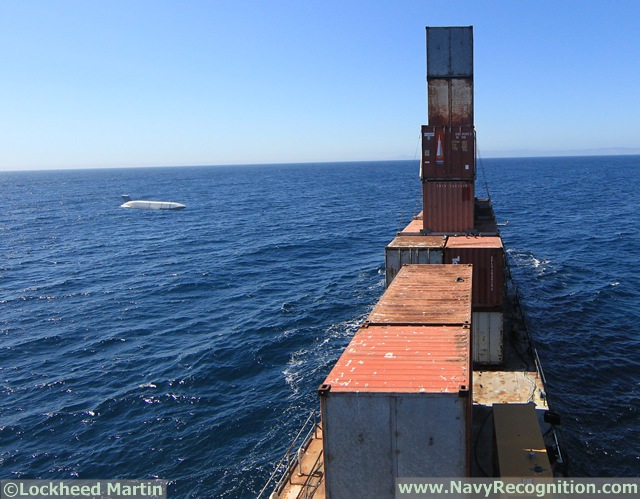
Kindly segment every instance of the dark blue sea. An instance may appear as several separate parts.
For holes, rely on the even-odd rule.
[[[9,172],[0,173],[0,478],[161,478],[170,480],[170,497],[255,497],[310,411],[318,407],[316,389],[384,289],[384,247],[421,207],[417,161],[320,164]],[[576,476],[640,476],[640,204],[640,156],[572,158],[484,159],[476,193],[483,198],[486,180],[502,230],[515,278],[520,288],[546,376],[550,401],[561,416]],[[168,212],[119,209],[123,192],[135,198],[185,202],[187,210]]]

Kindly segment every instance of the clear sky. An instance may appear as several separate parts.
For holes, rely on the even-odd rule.
[[[0,0],[0,170],[26,169],[415,159],[421,124],[427,123],[425,26],[474,26],[475,86],[475,122],[482,157],[561,154],[640,153],[640,2],[633,0],[530,1],[380,0],[104,0]]]

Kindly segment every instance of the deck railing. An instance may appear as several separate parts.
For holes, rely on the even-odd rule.
[[[295,467],[300,465],[300,451],[304,451],[313,437],[317,436],[318,424],[318,416],[317,411],[312,411],[300,430],[297,434],[282,458],[275,467],[270,477],[256,498],[258,499],[269,497],[270,493],[274,491],[278,494],[292,474]],[[311,472],[302,490],[309,489],[306,485],[310,480],[314,473]],[[313,468],[314,471],[317,466],[317,460]]]

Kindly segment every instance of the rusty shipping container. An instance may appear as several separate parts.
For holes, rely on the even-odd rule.
[[[366,322],[373,325],[438,325],[471,324],[472,270],[471,265],[404,265],[373,309]]]
[[[460,264],[473,264],[473,309],[482,308],[494,309],[502,307],[504,300],[504,251],[501,238],[497,236],[457,236],[448,238],[445,247],[445,263]]]
[[[421,130],[422,138],[421,180],[436,180],[440,179],[455,180],[475,180],[475,134],[473,126],[438,126],[424,125]]]
[[[473,84],[472,80],[455,78],[457,79],[433,79],[428,81],[428,123],[433,126],[437,125],[444,126],[459,126],[472,125],[474,121],[473,98]]]
[[[466,234],[474,229],[474,181],[425,181],[423,185],[423,229],[430,232],[449,234]]]
[[[366,497],[394,497],[395,478],[415,476],[463,477],[469,474],[471,449],[472,371],[470,361],[470,326],[368,326],[358,331],[319,389],[323,428],[323,444],[326,498]]]
[[[446,241],[444,237],[440,236],[397,236],[385,249],[386,288],[388,287],[403,265],[410,264],[442,264],[444,245]]]
[[[427,78],[473,78],[473,27],[426,27],[427,57]]]

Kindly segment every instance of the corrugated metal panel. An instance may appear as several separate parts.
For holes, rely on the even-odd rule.
[[[463,125],[472,125],[474,122],[473,99],[473,80],[465,79],[455,78],[457,79],[437,79],[429,80],[428,85],[428,119],[429,125],[449,125],[454,126]]]
[[[462,179],[475,179],[475,132],[473,126],[454,126],[449,130],[450,146],[450,166],[453,176]]]
[[[503,306],[504,296],[504,252],[501,238],[496,236],[480,236],[476,237],[458,236],[453,236],[448,238],[445,248],[445,263],[473,264],[473,307],[495,308]]]
[[[446,179],[459,179],[470,180],[475,178],[475,135],[473,126],[434,126],[428,125],[422,127],[422,155],[421,176],[422,180]]]
[[[472,312],[472,340],[473,346],[472,350],[474,363],[485,365],[498,365],[503,363],[503,312]]]
[[[323,497],[335,499],[354,498],[395,498],[395,480],[400,477],[465,477],[468,473],[470,458],[470,434],[467,429],[471,422],[469,397],[460,397],[457,392],[433,394],[425,393],[405,394],[336,392],[331,391],[321,398],[325,492]]]
[[[449,78],[458,77],[471,78],[473,74],[473,27],[427,27],[427,78]]]
[[[441,236],[397,236],[385,249],[386,286],[388,287],[403,265],[410,264],[443,264],[443,251],[446,240]]]
[[[369,326],[359,329],[326,379],[324,385],[331,385],[331,392],[432,393],[457,393],[470,390],[470,326]]]
[[[471,266],[442,265],[407,265],[403,266],[372,311],[367,320],[371,324],[390,324],[437,325],[471,324],[471,308],[472,270]]]
[[[423,183],[423,228],[432,232],[441,233],[466,233],[474,229],[474,183],[470,181],[428,181]]]
[[[320,400],[323,431],[323,448],[325,497],[334,499],[351,498],[383,497],[394,498],[394,477],[395,459],[390,449],[394,437],[390,430],[394,425],[393,414],[390,408],[390,397],[377,395],[365,394],[361,396],[337,396],[330,392],[325,396],[321,396]]]

